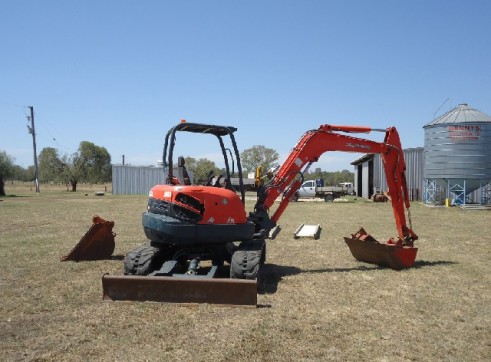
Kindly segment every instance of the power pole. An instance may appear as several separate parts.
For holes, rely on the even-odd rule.
[[[30,112],[30,118],[28,115],[28,120],[32,121],[31,122],[31,126],[27,125],[30,134],[32,135],[33,141],[34,162],[35,166],[35,189],[36,193],[40,192],[39,186],[38,175],[39,175],[38,170],[38,164],[37,157],[35,132],[34,119],[34,111],[32,106],[29,106]]]

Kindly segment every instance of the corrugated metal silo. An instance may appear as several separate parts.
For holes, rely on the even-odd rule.
[[[485,192],[481,192],[480,200],[469,200],[469,194],[476,190],[487,188],[491,180],[491,117],[465,104],[460,105],[424,126],[424,157],[425,201],[431,203],[439,203],[445,198],[452,199],[452,203],[465,204],[470,201],[481,203],[491,202],[485,197]]]

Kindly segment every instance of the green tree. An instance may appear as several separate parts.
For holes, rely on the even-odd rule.
[[[40,172],[43,181],[63,181],[70,184],[73,192],[76,192],[78,182],[88,182],[93,183],[106,182],[111,180],[111,157],[106,149],[87,141],[82,141],[79,146],[78,150],[70,156],[65,155],[60,156],[55,148],[44,148],[41,152],[39,157],[40,163]]]
[[[63,174],[65,165],[60,156],[55,148],[47,147],[43,148],[38,158],[39,162],[39,180],[42,182],[59,181],[63,181]]]
[[[81,141],[77,154],[77,162],[81,169],[80,170],[84,180],[91,183],[97,183],[109,181],[111,180],[111,158],[106,148],[98,146],[88,141]]]
[[[34,181],[35,179],[35,166],[34,165],[28,166],[27,170],[26,168],[25,170],[25,175],[26,179],[23,181]]]
[[[14,165],[12,174],[10,178],[12,180],[16,180],[24,182],[31,181],[35,180],[34,179],[34,166],[30,166],[26,169],[18,165]]]
[[[78,182],[83,181],[84,170],[84,166],[82,161],[77,152],[69,157],[65,155],[61,160],[64,166],[61,175],[65,182],[71,184],[71,192],[76,192]]]
[[[9,155],[4,151],[0,151],[0,196],[6,196],[6,195],[4,187],[5,183],[5,180],[13,174],[14,170],[14,161],[13,157]]]
[[[274,150],[261,145],[257,145],[245,150],[241,154],[241,163],[243,168],[250,172],[254,172],[258,166],[262,166],[263,173],[265,173],[269,170],[278,166],[278,162],[279,157],[278,153]]]
[[[201,158],[197,160],[191,157],[186,157],[185,160],[186,169],[193,172],[193,178],[195,184],[204,184],[208,181],[207,177],[209,174],[211,171],[216,177],[224,172],[218,168],[214,162],[205,158]]]
[[[324,179],[324,186],[333,186],[337,185],[342,182],[354,182],[354,173],[347,170],[338,171],[330,172],[323,171],[322,172],[320,168],[316,168],[314,171],[304,175],[305,180],[318,179]]]

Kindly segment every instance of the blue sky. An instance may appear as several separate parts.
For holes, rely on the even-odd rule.
[[[304,132],[324,124],[361,125],[377,128],[398,127],[404,148],[424,146],[423,125],[460,103],[466,103],[491,115],[491,32],[489,25],[491,1],[398,0],[344,1],[212,1],[48,1],[0,0],[0,148],[15,158],[15,163],[25,167],[33,164],[32,139],[26,130],[28,106],[34,106],[38,153],[45,147],[56,147],[61,154],[73,154],[82,140],[106,147],[116,164],[125,155],[126,162],[136,165],[156,164],[161,158],[164,135],[169,128],[181,120],[234,126],[238,128],[237,139],[241,150],[260,144],[275,149],[283,160]],[[351,169],[349,163],[361,155],[334,152],[325,154],[316,166],[328,171]],[[205,142],[192,141],[186,144],[185,156],[215,158],[214,148]],[[382,140],[381,133],[368,138]]]

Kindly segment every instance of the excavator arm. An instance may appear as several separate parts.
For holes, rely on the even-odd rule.
[[[307,131],[301,138],[269,183],[259,189],[255,212],[263,220],[267,220],[266,215],[278,196],[283,195],[281,202],[269,221],[262,223],[267,230],[276,224],[287,206],[291,198],[300,186],[303,180],[303,175],[309,168],[312,163],[317,161],[324,152],[333,151],[372,153],[377,153],[381,155],[389,189],[388,193],[391,201],[399,238],[391,242],[412,246],[417,236],[407,224],[405,211],[407,210],[410,224],[409,201],[405,175],[405,163],[399,135],[395,127],[390,127],[385,130],[373,129],[367,127],[349,126],[321,125],[318,129]],[[374,131],[385,132],[384,142],[377,142],[348,135],[352,133],[363,133],[367,134]]]

